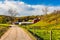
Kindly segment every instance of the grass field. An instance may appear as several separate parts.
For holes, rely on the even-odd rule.
[[[50,32],[51,30],[34,30],[30,29],[30,31],[37,35],[41,38],[43,38],[43,40],[50,40],[50,35],[51,37]],[[60,40],[60,30],[52,30],[52,36],[52,40]]]
[[[0,37],[8,30],[9,26],[9,24],[0,24]]]
[[[58,12],[54,13],[56,12],[54,12],[50,14],[45,15],[41,15],[40,18],[41,18],[39,22],[29,25],[20,25],[20,27],[22,27],[28,30],[29,31],[30,31],[34,34],[36,34],[39,38],[43,38],[43,40],[50,40],[50,36],[51,36],[50,32],[52,31],[52,40],[60,40],[60,11]]]
[[[38,36],[42,37],[44,40],[50,40],[50,30],[52,30],[52,40],[60,40],[59,38],[60,38],[60,23],[57,24],[49,24],[49,23],[45,23],[45,22],[38,22],[38,23],[31,25],[33,30],[31,30],[33,33],[36,33]],[[38,25],[38,26],[35,26],[35,25]],[[34,32],[33,32],[34,29]],[[39,25],[41,25],[39,26]],[[31,28],[30,29],[31,29]]]
[[[37,35],[44,40],[49,40],[50,38],[50,31],[46,30],[36,30],[30,29],[30,31]]]

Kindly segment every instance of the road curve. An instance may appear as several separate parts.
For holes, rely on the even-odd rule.
[[[29,33],[27,33],[21,28],[17,26],[13,25],[4,35],[0,38],[0,40],[34,40],[27,34]]]

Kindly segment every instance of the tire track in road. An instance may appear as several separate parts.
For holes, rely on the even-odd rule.
[[[17,32],[18,33],[17,36],[17,40],[31,40],[33,39],[29,37],[31,36],[27,35],[29,34],[25,32],[22,28],[18,27]],[[20,31],[19,32],[19,30],[20,30]],[[20,34],[20,35],[19,36],[19,34]]]

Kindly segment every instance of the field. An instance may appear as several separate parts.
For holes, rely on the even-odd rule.
[[[31,31],[35,34],[39,36],[41,38],[43,38],[43,40],[50,40],[50,35],[51,37],[50,32],[51,30],[29,30]],[[60,30],[52,30],[52,36],[52,40],[60,40]]]
[[[39,22],[35,23],[36,24],[22,26],[22,27],[26,29],[32,33],[34,34],[32,35],[36,35],[40,38],[43,38],[40,40],[51,40],[49,39],[56,40],[60,40],[60,13],[56,14],[43,15],[41,20]],[[51,33],[51,31],[52,31],[52,32]]]
[[[30,31],[35,35],[36,35],[44,40],[50,40],[50,36],[51,36],[50,32],[52,31],[52,40],[60,40],[60,24],[54,24],[56,25],[52,24],[47,25],[49,26],[44,25],[46,26],[39,24],[39,25],[36,23],[37,24],[23,26],[22,27]],[[39,23],[39,22],[38,21],[38,23]],[[38,26],[35,26],[36,25]],[[40,25],[42,26],[39,26]]]
[[[8,28],[9,24],[0,24],[0,37],[7,31],[9,27]]]

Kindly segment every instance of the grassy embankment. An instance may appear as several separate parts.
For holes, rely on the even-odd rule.
[[[43,38],[43,40],[50,40],[50,31],[52,31],[52,40],[60,40],[60,13],[56,14],[51,14],[44,16],[46,15],[43,15],[41,20],[40,21],[36,23],[31,25],[23,26],[21,27],[25,28],[30,31],[34,34],[35,34],[41,38]]]
[[[0,24],[0,37],[8,30],[9,26],[9,24]]]

